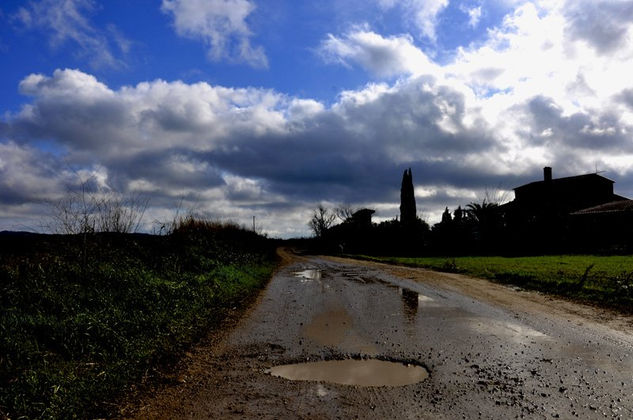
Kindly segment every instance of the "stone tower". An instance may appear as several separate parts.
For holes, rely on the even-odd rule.
[[[401,223],[407,225],[413,225],[416,220],[416,207],[411,169],[409,169],[404,171],[402,182],[401,191],[400,218]]]

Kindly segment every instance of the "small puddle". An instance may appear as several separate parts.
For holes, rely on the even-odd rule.
[[[420,382],[428,378],[428,371],[420,366],[386,361],[375,359],[365,359],[361,360],[352,359],[323,361],[276,366],[265,371],[271,375],[297,381],[320,381],[345,385],[353,385],[373,387],[380,386],[403,386]]]
[[[293,273],[295,277],[296,277],[309,280],[317,280],[321,279],[322,275],[321,276],[321,271],[316,269],[306,269],[306,270],[295,272]]]

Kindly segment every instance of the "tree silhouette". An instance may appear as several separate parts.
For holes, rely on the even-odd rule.
[[[336,214],[331,211],[320,204],[314,211],[313,215],[308,225],[312,230],[317,238],[321,238],[325,235],[327,231],[332,225],[336,218]]]
[[[501,230],[502,222],[501,214],[499,211],[499,207],[498,203],[488,201],[485,199],[480,203],[472,202],[466,206],[466,212],[468,220],[473,225],[473,239],[481,245],[487,251],[494,243]]]
[[[411,169],[410,169],[404,171],[401,188],[400,220],[403,225],[411,225],[415,224],[417,218],[416,211],[416,207]]]
[[[347,204],[342,204],[337,207],[334,210],[336,217],[338,217],[341,221],[342,222],[346,222],[351,220],[353,216],[356,211],[351,205]]]
[[[450,225],[452,222],[452,216],[447,206],[445,209],[445,210],[442,215],[441,219],[441,223],[443,224]]]

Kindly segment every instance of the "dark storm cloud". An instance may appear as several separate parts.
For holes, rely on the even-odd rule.
[[[565,9],[568,21],[567,32],[572,39],[581,39],[587,41],[599,54],[607,54],[619,48],[626,40],[629,28],[633,20],[633,1],[577,0],[571,0],[566,3]]]
[[[147,180],[167,191],[185,188],[198,189],[220,186],[225,184],[218,170],[202,161],[198,155],[189,150],[176,148],[159,152],[145,151],[129,156],[122,156],[112,162],[108,162],[107,166],[112,172],[111,178],[115,187],[122,191],[129,181],[137,179]]]
[[[63,191],[72,184],[72,172],[64,163],[53,156],[30,147],[23,147],[13,142],[0,142],[0,202],[5,204],[18,205],[48,201],[58,196],[59,192]]]
[[[588,150],[597,150],[604,151],[608,150],[633,152],[633,147],[628,136],[622,129],[623,125],[619,120],[618,116],[611,112],[607,111],[602,112],[598,111],[593,115],[578,112],[570,115],[564,115],[561,108],[550,98],[539,96],[530,100],[527,107],[529,118],[529,128],[533,137],[538,142],[542,142],[553,148],[580,148]],[[549,130],[551,134],[543,138],[542,133]]]
[[[465,173],[469,170],[488,172],[483,168],[466,168],[460,162],[459,156],[496,148],[491,132],[487,132],[484,124],[466,129],[461,122],[465,114],[463,96],[447,88],[440,88],[435,94],[422,90],[422,83],[414,81],[394,91],[383,94],[379,99],[365,103],[343,103],[336,109],[326,111],[314,116],[304,130],[275,136],[232,138],[231,147],[219,148],[205,155],[214,166],[248,177],[265,179],[273,191],[299,200],[331,199],[337,201],[345,200],[355,202],[373,200],[393,199],[393,191],[398,190],[402,169],[411,166],[444,168],[430,171],[422,180],[456,182],[472,186],[480,177]],[[437,123],[445,117],[455,126],[456,132],[446,132]],[[449,116],[442,107],[452,109]],[[485,185],[492,180],[480,179]],[[442,163],[436,162],[439,156]]]
[[[257,210],[266,213],[282,214],[323,201],[339,203],[398,203],[402,170],[412,167],[417,185],[423,188],[435,187],[484,189],[499,185],[503,176],[484,160],[478,164],[465,162],[467,157],[505,149],[497,143],[491,128],[480,118],[469,114],[463,94],[449,87],[440,85],[431,77],[419,77],[399,82],[396,86],[369,85],[363,90],[342,93],[339,101],[328,110],[316,102],[288,98],[266,90],[221,88],[202,83],[191,85],[158,81],[113,91],[90,75],[74,70],[55,71],[52,77],[31,75],[21,83],[22,92],[34,98],[32,103],[8,119],[8,135],[25,145],[36,139],[48,139],[69,150],[64,159],[74,164],[98,167],[106,185],[118,192],[141,192],[156,207],[173,207],[177,201],[185,206],[200,207],[209,215],[239,215]],[[434,206],[447,197],[455,203],[462,198],[444,196],[439,192],[429,197],[425,204]]]
[[[626,104],[629,108],[633,110],[633,89],[624,89],[621,93],[615,96],[615,100],[622,103]]]
[[[109,139],[116,139],[120,142],[125,139],[121,137],[122,132],[121,128],[126,126],[124,110],[107,103],[85,104],[78,102],[66,103],[54,101],[44,101],[37,104],[29,118],[16,121],[12,126],[11,134],[14,139],[27,143],[35,139],[41,139],[54,138],[60,143],[78,150],[89,150],[96,151],[102,149],[107,149],[110,145]]]
[[[448,187],[450,186],[474,190],[491,189],[511,189],[516,186],[520,185],[530,179],[531,174],[522,174],[518,173],[512,174],[496,172],[493,166],[484,167],[469,165],[465,165],[460,159],[449,159],[439,162],[421,162],[411,167],[416,168],[416,182],[425,185],[442,185]]]
[[[17,189],[3,183],[0,183],[0,193],[1,201],[3,205],[20,205],[32,202],[34,198],[29,192],[22,189]]]
[[[351,161],[342,156],[337,156],[333,153],[313,156],[309,159],[305,157],[299,161],[293,159],[294,154],[289,154],[281,165],[279,157],[275,160],[280,166],[262,168],[254,161],[244,160],[244,155],[212,154],[207,157],[217,165],[249,177],[260,177],[265,175],[271,191],[294,200],[305,201],[324,199],[337,202],[398,202],[402,171],[410,166],[413,170],[416,186],[438,186],[478,189],[511,188],[530,180],[529,176],[494,172],[494,166],[482,167],[467,165],[458,158],[447,158],[440,161],[420,160],[399,163],[386,160],[379,151],[369,152],[364,162]],[[266,161],[269,155],[261,154],[262,160]]]
[[[260,218],[280,225],[279,218],[303,225],[299,214],[319,202],[390,206],[397,210],[402,170],[411,167],[419,193],[420,208],[430,213],[445,206],[467,205],[486,190],[509,189],[540,178],[540,171],[513,171],[497,157],[507,152],[509,146],[475,108],[469,107],[463,93],[428,76],[401,80],[392,86],[371,84],[357,91],[344,92],[330,109],[314,101],[289,98],[267,90],[218,88],[207,84],[155,81],[114,91],[87,74],[74,70],[56,71],[52,77],[30,75],[21,84],[22,91],[34,99],[17,114],[8,116],[4,124],[5,137],[20,141],[11,145],[32,174],[25,191],[34,191],[27,197],[61,194],[63,190],[78,185],[72,173],[64,174],[64,164],[85,169],[84,177],[92,177],[115,191],[143,193],[156,208],[196,207],[208,215],[249,218],[257,211]],[[598,150],[617,149],[627,146],[618,121],[608,113],[564,115],[552,99],[539,96],[515,107],[511,115],[522,115],[526,144],[550,146],[556,168],[571,148]],[[28,145],[41,138],[61,146],[61,154],[39,161],[41,153]],[[4,180],[0,194],[13,202],[20,199],[18,190]],[[276,231],[287,232],[291,228],[283,225]],[[549,137],[540,136],[549,130],[556,135]],[[387,210],[380,217],[394,217]],[[33,189],[38,182],[46,188]]]

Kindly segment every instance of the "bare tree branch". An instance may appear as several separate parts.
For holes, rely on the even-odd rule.
[[[312,217],[308,224],[314,233],[316,237],[320,238],[324,236],[327,231],[332,225],[337,216],[334,212],[326,208],[321,204],[315,209]]]

